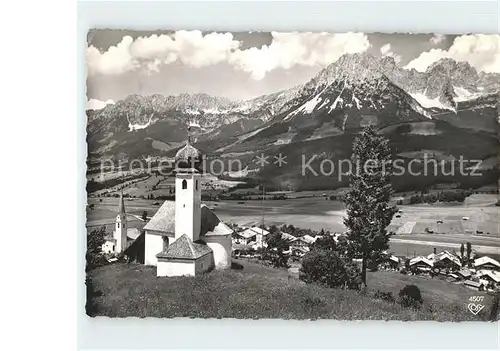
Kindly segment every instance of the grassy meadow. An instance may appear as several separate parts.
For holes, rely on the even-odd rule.
[[[245,261],[234,262],[235,268],[223,271],[216,271],[196,277],[156,277],[156,267],[132,264],[117,264],[101,267],[89,272],[93,282],[95,294],[91,301],[95,304],[96,316],[125,317],[130,316],[151,317],[239,318],[322,319],[353,320],[398,320],[475,321],[488,320],[491,308],[488,304],[476,317],[466,309],[468,297],[479,294],[462,287],[439,281],[427,282],[384,272],[375,272],[369,278],[369,284],[375,284],[366,293],[328,288],[313,284],[308,285],[293,277],[285,269],[276,269]],[[403,286],[412,283],[417,284],[421,289],[425,305],[418,311],[372,297],[375,290],[390,291],[396,296]]]

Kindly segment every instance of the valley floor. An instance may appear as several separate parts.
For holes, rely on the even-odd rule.
[[[403,211],[400,218],[394,218],[390,229],[397,233],[391,240],[390,251],[397,255],[429,255],[435,246],[440,250],[446,249],[457,250],[462,243],[471,242],[473,249],[479,253],[492,256],[500,255],[500,229],[498,223],[499,207],[494,206],[497,199],[496,195],[477,194],[468,198],[464,204],[412,205],[403,205],[398,207]],[[222,220],[241,225],[249,225],[260,224],[264,215],[265,225],[272,225],[292,224],[297,227],[318,230],[324,229],[334,232],[344,231],[343,218],[345,214],[343,204],[339,201],[324,200],[321,196],[283,200],[267,200],[263,202],[255,200],[207,202]],[[89,203],[96,205],[94,210],[87,210],[87,228],[104,225],[113,227],[117,208],[117,198],[89,198]],[[151,217],[163,202],[158,200],[133,199],[125,202],[127,213],[140,217],[145,210]],[[138,218],[131,226],[142,226],[141,222]],[[431,229],[434,233],[425,233],[426,228]],[[467,221],[462,220],[464,216],[468,217]]]

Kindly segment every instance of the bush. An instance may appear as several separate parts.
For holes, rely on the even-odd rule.
[[[106,227],[104,226],[99,229],[94,230],[87,235],[87,251],[85,256],[86,258],[86,272],[106,264],[107,262],[104,255],[101,250],[101,246],[105,243]]]
[[[359,269],[354,265],[346,265],[336,252],[325,250],[312,250],[303,257],[302,264],[299,274],[299,278],[306,283],[318,283],[332,288],[341,287],[356,288],[359,275]]]
[[[399,295],[399,303],[404,307],[409,307],[418,309],[422,306],[423,301],[420,290],[416,285],[407,285],[402,289],[400,290]]]
[[[92,278],[87,276],[85,281],[86,287],[86,302],[85,306],[86,314],[91,317],[92,317],[96,316],[97,308],[97,306],[94,300],[94,296],[96,295],[93,284],[92,279]]]
[[[374,295],[375,298],[383,300],[388,302],[393,303],[395,302],[395,299],[392,293],[390,292],[385,292],[377,290]]]
[[[311,250],[322,250],[333,251],[337,251],[338,248],[335,239],[331,236],[324,236],[326,237],[318,238],[311,246]]]

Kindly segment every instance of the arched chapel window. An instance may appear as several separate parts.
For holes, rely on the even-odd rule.
[[[184,179],[182,182],[182,189],[187,189],[187,181]]]

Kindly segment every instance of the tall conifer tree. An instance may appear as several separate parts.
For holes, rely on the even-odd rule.
[[[373,127],[369,126],[359,133],[353,144],[353,152],[351,158],[350,188],[343,194],[343,200],[346,206],[347,216],[344,220],[348,234],[349,245],[352,257],[362,259],[361,276],[362,284],[367,287],[366,276],[367,260],[375,253],[380,253],[389,248],[389,238],[393,233],[388,232],[387,228],[397,210],[395,206],[390,206],[390,200],[393,190],[390,181],[392,172],[391,157],[391,151],[388,145],[388,140],[377,133]]]

